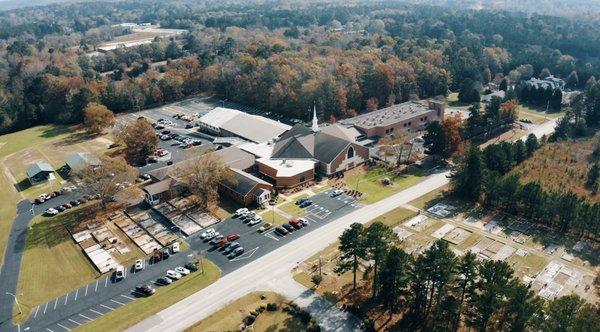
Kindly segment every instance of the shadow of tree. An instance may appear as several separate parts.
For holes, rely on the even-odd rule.
[[[41,133],[40,137],[47,138],[51,138],[60,135],[65,134],[70,132],[71,130],[68,126],[64,125],[55,125],[46,129]]]
[[[76,144],[84,142],[92,139],[96,137],[95,135],[92,135],[84,131],[79,131],[81,132],[76,132],[69,135],[64,139],[58,141],[53,144],[56,146],[67,146]]]

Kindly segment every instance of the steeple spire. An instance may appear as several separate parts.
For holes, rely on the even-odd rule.
[[[316,110],[316,105],[313,105],[313,115],[312,124],[311,128],[313,132],[317,132],[319,130],[318,126],[318,122]]]

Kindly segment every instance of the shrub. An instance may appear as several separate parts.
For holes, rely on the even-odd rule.
[[[269,311],[276,311],[278,307],[276,303],[268,303],[266,309]]]
[[[317,286],[321,283],[323,279],[321,275],[316,274],[311,277],[311,280],[315,286]]]
[[[244,322],[247,326],[252,325],[255,321],[256,319],[257,318],[251,315],[249,315],[244,318]]]

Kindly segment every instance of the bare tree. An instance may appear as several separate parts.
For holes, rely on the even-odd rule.
[[[407,147],[405,144],[407,140],[407,137],[404,133],[400,132],[398,133],[386,136],[380,139],[378,145],[379,149],[379,153],[383,155],[387,163],[387,157],[394,157],[397,167],[401,162],[402,155]],[[410,154],[408,158],[410,158]]]
[[[198,158],[192,159],[185,162],[174,170],[174,175],[187,190],[191,193],[199,206],[206,211],[213,211],[217,205],[219,197],[218,190],[218,186],[221,181],[226,181],[233,183],[236,181],[230,168],[222,162],[221,157],[214,153],[207,153]]]
[[[138,173],[137,169],[130,167],[123,158],[119,157],[115,158],[104,157],[100,159],[100,165],[96,166],[90,165],[77,170],[76,175],[82,180],[81,188],[83,192],[89,195],[97,195],[101,201],[102,207],[106,208],[108,202],[112,201],[117,193],[125,187],[125,183],[133,183]]]
[[[115,124],[115,118],[113,112],[109,110],[106,106],[100,104],[94,103],[90,103],[85,107],[84,114],[84,120],[83,124],[87,131],[95,135],[102,133],[105,129]]]

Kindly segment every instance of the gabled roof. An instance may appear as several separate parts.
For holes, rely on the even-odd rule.
[[[315,150],[314,155],[315,159],[319,160],[327,164],[333,161],[351,142],[340,138],[323,133],[319,132],[316,136],[315,143]]]
[[[276,159],[315,159],[325,163],[331,163],[353,140],[347,139],[344,133],[340,131],[339,137],[320,131],[314,133],[308,128],[301,125],[296,125],[290,131],[284,134],[275,144],[271,158]]]
[[[49,173],[54,172],[54,171],[53,167],[49,164],[45,162],[36,162],[28,166],[28,167],[26,171],[28,177],[30,178],[34,177],[40,173],[45,172]]]
[[[170,189],[172,184],[174,180],[170,178],[165,178],[167,179],[148,185],[142,189],[150,195],[152,195],[159,194],[167,191]]]
[[[250,174],[238,169],[232,168],[233,180],[223,180],[221,184],[235,191],[243,196],[247,196],[258,184],[263,184],[271,186],[269,183]]]

